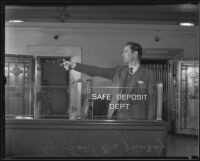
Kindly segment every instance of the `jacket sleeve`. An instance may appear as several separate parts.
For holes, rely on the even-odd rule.
[[[147,120],[153,120],[154,118],[155,110],[154,112],[155,106],[154,108],[155,103],[154,100],[155,102],[154,98],[155,90],[154,91],[156,83],[155,77],[153,71],[150,70],[148,73],[148,81],[149,79],[148,84],[148,98],[147,103],[148,101],[147,105],[148,109],[147,118]]]
[[[107,78],[112,80],[115,72],[115,68],[104,68],[88,65],[83,64],[79,63],[76,63],[76,67],[73,69],[79,72],[86,73],[87,75],[94,76],[99,76]]]

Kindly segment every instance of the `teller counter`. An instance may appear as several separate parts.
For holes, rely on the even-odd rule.
[[[40,119],[36,120],[6,120],[5,130],[6,132],[5,138],[6,146],[6,158],[37,157],[102,157],[166,157],[167,149],[167,126],[166,122],[153,120],[154,121],[144,120],[140,121],[116,120],[65,120],[60,119],[56,120],[46,119]]]

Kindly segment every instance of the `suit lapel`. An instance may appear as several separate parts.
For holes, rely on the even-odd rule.
[[[131,76],[130,80],[127,85],[129,87],[131,87],[126,90],[128,94],[129,93],[132,91],[132,90],[137,84],[139,80],[140,80],[144,73],[144,68],[140,65],[139,69],[137,70],[133,76]]]

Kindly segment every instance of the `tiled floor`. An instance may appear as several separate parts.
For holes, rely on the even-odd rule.
[[[188,157],[195,156],[199,156],[199,138],[196,136],[186,136],[182,135],[168,134],[168,141],[167,156],[184,156]]]

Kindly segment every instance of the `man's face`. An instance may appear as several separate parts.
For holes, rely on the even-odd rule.
[[[128,45],[124,47],[124,50],[122,55],[124,62],[124,63],[128,63],[134,60],[136,55],[135,52],[132,52],[129,45]]]

